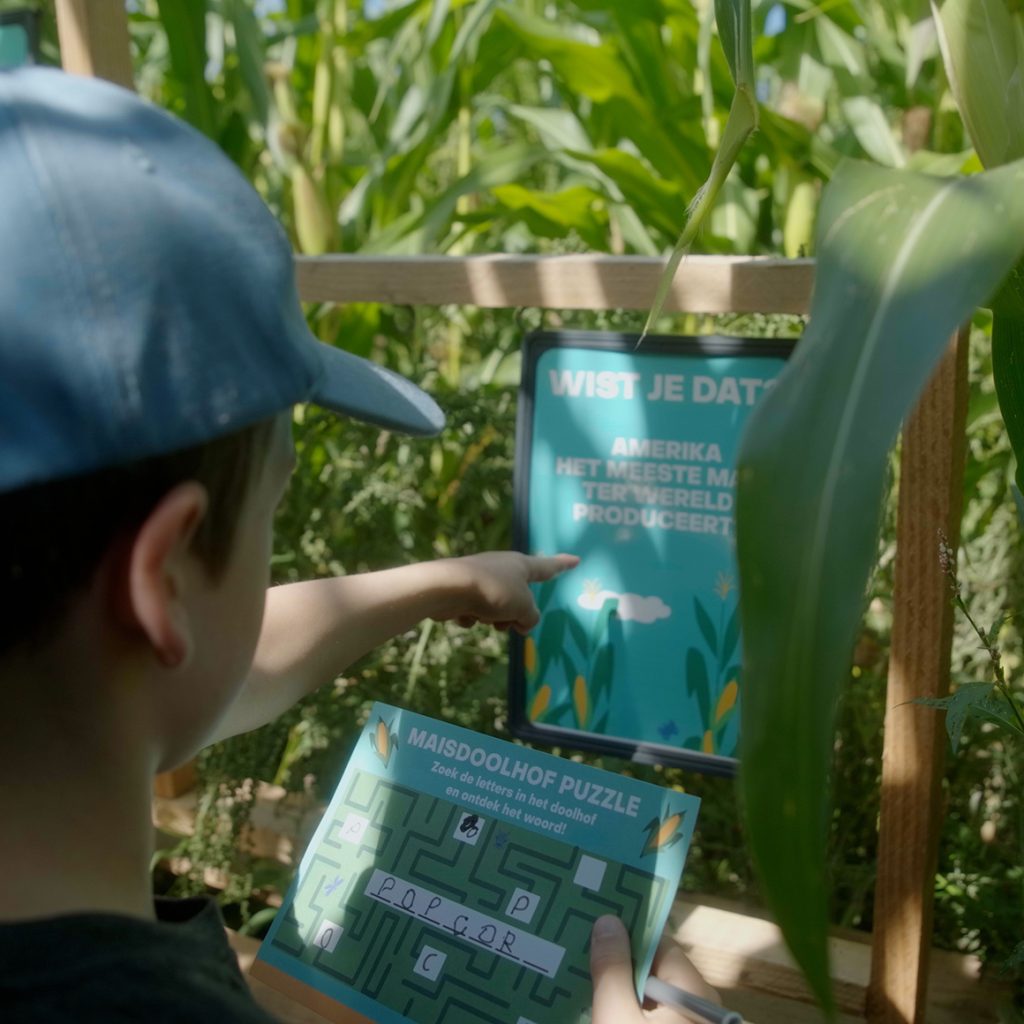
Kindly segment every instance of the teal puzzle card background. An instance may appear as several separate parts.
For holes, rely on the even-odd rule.
[[[260,959],[377,1022],[516,1024],[571,1024],[588,1019],[590,1002],[589,937],[593,921],[606,912],[621,916],[631,932],[639,985],[645,977],[676,892],[700,803],[695,798],[557,758],[384,705],[375,706],[330,805],[302,861],[297,878],[260,950]]]

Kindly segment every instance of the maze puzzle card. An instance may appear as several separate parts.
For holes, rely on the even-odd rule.
[[[572,1024],[589,1019],[591,984],[588,963],[590,930],[595,919],[608,912],[622,917],[631,935],[639,989],[645,980],[677,888],[699,807],[697,798],[515,745],[377,703],[251,973],[331,1021],[436,1024],[471,1021],[489,1024]]]

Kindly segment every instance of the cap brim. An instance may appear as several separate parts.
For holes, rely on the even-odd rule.
[[[410,435],[425,436],[437,434],[445,425],[445,416],[435,401],[412,382],[396,373],[345,351],[323,343],[316,343],[317,355],[323,370],[309,397],[311,401],[326,408],[381,427]]]

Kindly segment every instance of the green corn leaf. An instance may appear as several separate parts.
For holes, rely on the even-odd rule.
[[[826,943],[828,910],[824,865],[834,706],[839,685],[848,676],[850,655],[861,618],[866,581],[876,559],[876,537],[890,448],[902,422],[956,329],[991,295],[1024,249],[1024,162],[964,179],[942,179],[850,161],[842,165],[823,196],[817,235],[818,264],[809,327],[776,385],[752,413],[741,442],[738,478],[737,536],[745,662],[742,722],[741,782],[749,837],[766,896],[790,947],[822,1005],[833,1008]]]
[[[697,623],[706,644],[714,657],[718,657],[718,643],[717,632],[708,613],[699,599],[694,597],[694,610]]]
[[[617,100],[642,108],[644,104],[614,45],[606,39],[598,43],[586,42],[581,35],[545,19],[510,6],[502,6],[495,12],[495,20],[517,34],[532,59],[549,61],[562,81],[576,94],[600,103]]]
[[[994,303],[992,333],[992,353],[993,375],[1000,410],[1017,464],[1015,476],[1016,494],[1024,490],[1024,264],[1018,264],[1000,291]]]
[[[739,634],[739,606],[737,605],[734,609],[728,620],[724,631],[721,654],[721,658],[725,660],[731,657],[736,647]],[[726,680],[733,678],[733,674],[726,674]]]
[[[571,110],[531,106],[516,104],[509,104],[503,108],[510,115],[521,120],[536,130],[543,144],[550,149],[559,149],[566,146],[569,150],[590,151],[591,145],[589,137],[581,121]]]
[[[470,172],[432,200],[422,211],[409,213],[404,219],[376,232],[374,237],[360,250],[365,253],[417,253],[429,250],[449,227],[456,212],[456,206],[460,196],[518,180],[532,170],[543,156],[543,151],[533,146],[513,144],[490,151],[475,161]],[[344,220],[352,216],[347,199],[338,215]]]
[[[591,649],[596,649],[607,642],[610,623],[611,618],[616,614],[619,602],[617,598],[609,598],[604,601],[596,619],[591,636]]]
[[[567,613],[561,609],[555,609],[545,615],[541,623],[541,628],[538,645],[537,677],[543,679],[549,663],[561,653]]]
[[[490,24],[492,14],[497,5],[497,0],[473,0],[470,11],[463,21],[455,37],[448,59],[450,64],[456,64],[464,59],[470,62],[476,61],[481,38]]]
[[[570,655],[565,650],[560,653],[560,659],[569,689],[570,699],[570,703],[575,703],[572,699],[573,687],[575,678],[580,674],[577,665]]]
[[[586,633],[583,627],[573,614],[567,612],[566,624],[571,637],[581,656],[585,661],[589,656],[590,650]]]
[[[251,98],[256,119],[262,123],[266,122],[270,105],[269,90],[264,72],[266,57],[266,44],[260,24],[252,8],[242,0],[223,0],[225,13],[233,26],[240,71]]]
[[[552,707],[542,716],[542,720],[547,724],[554,725],[561,725],[568,716],[573,713],[573,709],[571,701]]]
[[[431,48],[439,37],[450,12],[451,4],[450,0],[433,0],[430,16],[428,20],[423,39],[424,48]]]
[[[880,105],[867,95],[852,95],[841,100],[840,107],[857,140],[869,156],[876,161],[886,166],[903,167],[906,163],[906,158]]]
[[[599,649],[595,659],[593,673],[592,694],[595,705],[604,694],[610,691],[614,667],[614,648],[611,643],[607,643]]]
[[[711,718],[711,699],[707,668],[703,653],[698,648],[690,648],[687,653],[686,662],[686,689],[689,696],[696,697],[701,716],[701,722],[705,728],[709,726]]]
[[[651,171],[640,158],[631,153],[618,149],[605,148],[591,151],[569,150],[567,154],[582,161],[591,163],[618,186],[624,199],[649,223],[671,235],[675,234],[678,218],[678,212],[682,198],[682,188]]]
[[[905,87],[909,90],[913,88],[917,81],[924,63],[936,54],[938,48],[935,18],[925,17],[911,25],[907,31],[906,48]]]
[[[856,79],[866,79],[868,75],[868,67],[864,44],[842,29],[831,17],[819,17],[814,19],[818,45],[822,60],[825,65]]]
[[[751,89],[738,86],[728,117],[725,130],[708,179],[695,196],[687,211],[685,225],[659,281],[654,300],[643,329],[642,337],[646,335],[660,315],[677,270],[714,203],[747,138],[756,129],[758,122],[757,104]]]
[[[654,299],[641,335],[641,342],[660,315],[678,268],[710,211],[746,140],[758,128],[759,116],[754,91],[750,0],[716,0],[715,8],[719,34],[736,87],[725,128],[708,177],[687,208],[684,226],[659,280]]]
[[[1024,156],[1024,8],[1007,0],[947,0],[940,4],[932,0],[932,9],[942,55],[951,89],[982,164],[989,169]]]
[[[182,114],[188,122],[211,138],[215,131],[212,96],[205,78],[206,52],[206,0],[158,0],[159,17],[167,36],[171,70],[168,81],[175,86],[183,104]]]
[[[548,193],[530,189],[518,184],[512,183],[491,188],[491,193],[510,215],[509,220],[522,219],[537,237],[564,238],[573,230],[593,249],[601,249],[606,239],[607,214],[603,195],[584,185],[574,185],[555,193]]]
[[[754,88],[753,41],[750,0],[715,0],[715,14],[718,31],[735,85],[739,88]]]
[[[540,585],[536,593],[536,601],[539,610],[543,613],[555,590],[557,584],[556,579],[551,579]]]

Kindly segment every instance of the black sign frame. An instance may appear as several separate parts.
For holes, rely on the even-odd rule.
[[[736,357],[751,356],[789,358],[797,338],[753,338],[715,334],[686,336],[648,335],[641,344],[639,334],[577,330],[535,330],[524,339],[516,427],[514,482],[513,546],[518,551],[529,552],[530,465],[532,448],[538,359],[552,347],[567,347],[620,352],[641,351],[645,354],[674,354],[705,357]],[[628,759],[636,763],[680,767],[712,776],[735,777],[740,762],[734,757],[705,753],[677,746],[532,722],[528,716],[524,636],[510,634],[508,685],[510,733],[535,744],[560,746]]]

